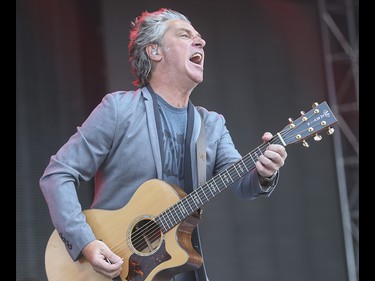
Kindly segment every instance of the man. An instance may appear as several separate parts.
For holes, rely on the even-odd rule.
[[[95,271],[110,278],[121,276],[122,280],[137,273],[135,269],[128,267],[129,261],[95,235],[91,225],[87,223],[76,193],[76,189],[81,181],[95,177],[95,193],[91,208],[98,209],[116,210],[126,206],[139,187],[148,180],[158,178],[174,186],[183,187],[187,193],[201,184],[199,175],[203,171],[198,169],[197,144],[203,121],[205,150],[205,179],[210,179],[242,158],[233,143],[222,115],[193,105],[190,96],[195,87],[203,81],[204,49],[206,42],[194,28],[185,16],[175,11],[163,8],[152,13],[144,12],[134,20],[130,34],[129,54],[132,70],[137,79],[134,83],[139,88],[135,91],[120,91],[108,94],[103,99],[73,136],[52,157],[40,181],[40,186],[49,207],[53,224],[64,242],[72,261],[76,261],[83,256],[89,261]],[[250,170],[229,187],[241,197],[251,199],[261,196],[269,196],[276,186],[279,176],[278,170],[284,165],[287,154],[283,145],[269,144],[262,153],[253,160],[255,169]],[[163,276],[176,281],[201,281],[208,280],[204,265],[189,260],[187,268],[176,262],[176,268],[158,271],[154,268],[147,270],[141,269],[143,276],[155,274],[157,278]],[[198,227],[191,233],[194,249],[201,254]],[[268,131],[261,137],[265,143],[271,140],[272,136]],[[141,204],[146,210],[152,202],[146,202]],[[145,247],[154,247],[145,238]],[[166,255],[172,255],[167,243]],[[150,186],[148,192],[153,192],[154,187]],[[133,244],[135,253],[138,247]],[[125,267],[127,272],[122,272]]]

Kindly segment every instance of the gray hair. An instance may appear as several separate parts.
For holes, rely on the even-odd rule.
[[[133,74],[137,79],[133,83],[134,85],[142,87],[148,84],[153,68],[152,62],[146,52],[146,47],[152,44],[156,44],[162,47],[162,38],[167,28],[166,21],[173,19],[178,19],[190,22],[187,17],[176,11],[170,9],[162,8],[154,12],[150,13],[146,11],[139,16],[135,18],[135,20],[131,22],[130,41],[128,46],[129,60],[131,64],[131,70]]]

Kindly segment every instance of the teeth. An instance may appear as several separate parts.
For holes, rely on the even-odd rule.
[[[200,61],[201,58],[202,60],[202,55],[198,53],[194,54],[191,58],[195,58],[198,57]]]
[[[190,59],[190,61],[191,61],[197,64],[201,64],[199,63],[201,62],[203,58],[202,54],[198,53],[196,53],[192,55]]]

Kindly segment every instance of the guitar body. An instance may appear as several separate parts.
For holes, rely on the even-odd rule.
[[[199,216],[197,212],[175,226],[164,234],[153,219],[158,215],[183,198],[186,194],[180,187],[170,185],[160,180],[152,179],[141,185],[128,203],[123,208],[116,210],[108,210],[92,209],[84,211],[88,222],[97,238],[106,243],[108,247],[124,260],[120,277],[122,281],[168,281],[175,275],[181,272],[198,268],[202,265],[202,257],[192,248],[191,237],[192,232],[199,222]],[[63,242],[55,229],[50,237],[45,254],[45,263],[47,276],[49,281],[100,281],[111,280],[94,271],[90,263],[83,257],[74,262],[69,255]],[[148,231],[147,227],[152,229],[152,233]]]

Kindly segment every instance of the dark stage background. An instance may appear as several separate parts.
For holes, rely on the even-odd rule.
[[[301,110],[309,111],[313,102],[327,100],[318,12],[315,1],[260,0],[248,1],[192,1],[48,0],[17,0],[16,11],[17,36],[16,55],[17,100],[16,147],[17,151],[16,178],[16,281],[36,280],[45,281],[44,254],[47,241],[53,229],[45,202],[39,188],[38,181],[50,158],[85,119],[90,112],[108,91],[134,89],[127,59],[127,46],[130,21],[144,10],[152,11],[160,7],[169,7],[183,12],[207,41],[204,82],[195,89],[192,98],[193,102],[223,114],[239,150],[243,155],[259,145],[264,131],[278,132],[288,124],[288,118],[298,119]],[[271,197],[248,201],[242,200],[225,191],[207,205],[200,225],[207,268],[211,281],[243,280],[256,281],[348,281],[332,139],[324,134],[321,142],[310,141],[310,148],[305,148],[300,144],[287,146],[288,159],[282,170],[279,185]],[[92,182],[83,183],[79,190],[84,208],[89,207],[92,191]]]

